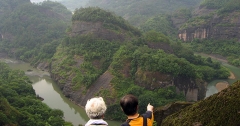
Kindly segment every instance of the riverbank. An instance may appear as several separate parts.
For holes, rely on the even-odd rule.
[[[35,91],[36,95],[41,96],[40,100],[51,108],[54,109],[59,109],[63,111],[65,120],[72,123],[75,126],[79,126],[79,124],[83,125],[84,124],[89,120],[83,107],[80,106],[76,104],[72,101],[63,95],[62,91],[50,76],[50,73],[44,70],[44,71],[40,69],[36,68],[34,68],[28,63],[13,59],[4,58],[0,58],[0,61],[7,63],[8,65],[11,69],[20,70],[24,71],[27,76],[28,76],[32,83],[32,86]],[[116,126],[121,125],[122,122],[118,121],[113,121],[107,120],[108,124],[111,126]]]
[[[219,82],[216,84],[216,88],[218,91],[219,92],[229,87],[229,83],[225,81],[221,82]]]
[[[229,75],[228,79],[236,79],[236,78],[233,72],[230,71],[230,77]]]
[[[228,62],[227,58],[224,57],[220,55],[216,54],[211,54],[199,53],[195,53],[195,54],[205,57],[209,57],[215,60],[217,60],[223,63],[228,63]]]

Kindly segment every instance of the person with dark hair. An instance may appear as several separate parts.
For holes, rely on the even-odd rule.
[[[138,112],[138,99],[134,95],[128,94],[130,95],[126,95],[120,99],[120,105],[123,111],[127,116],[127,120],[120,126],[152,126],[153,124],[154,119],[153,110],[153,106],[149,103],[147,107],[147,111],[143,114],[141,116]]]

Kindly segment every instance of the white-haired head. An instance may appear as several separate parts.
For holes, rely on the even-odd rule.
[[[105,103],[102,97],[94,97],[96,98],[92,98],[87,101],[85,108],[86,113],[90,119],[98,119],[102,118],[105,113],[107,108]]]

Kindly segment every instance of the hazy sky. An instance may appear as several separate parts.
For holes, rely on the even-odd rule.
[[[31,0],[31,2],[35,2],[36,3],[46,1],[44,0]],[[50,0],[53,1],[63,1],[61,0]]]

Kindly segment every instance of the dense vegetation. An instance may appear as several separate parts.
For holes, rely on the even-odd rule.
[[[221,28],[223,30],[221,34],[226,34],[230,36],[231,36],[231,32],[227,30],[231,28],[233,29],[237,27],[239,23],[237,18],[239,14],[240,6],[240,1],[238,0],[204,0],[201,4],[199,9],[201,10],[201,8],[210,9],[209,13],[199,13],[200,16],[194,16],[196,17],[188,16],[190,17],[187,22],[182,25],[181,26],[179,30],[187,29],[196,28],[196,29],[200,27],[213,29],[216,30]],[[197,52],[201,52],[209,54],[217,54],[226,57],[229,63],[236,66],[240,66],[239,47],[239,41],[237,37],[235,38],[223,39],[219,39],[217,38],[222,38],[221,35],[218,37],[219,36],[211,37],[215,39],[207,39],[201,40],[197,39],[193,40],[190,47],[195,51]],[[212,21],[216,22],[212,24],[211,23]],[[216,11],[211,11],[211,10],[215,10]],[[231,13],[232,15],[229,14]],[[208,33],[211,34],[213,33]]]
[[[128,24],[128,22],[121,17],[120,16],[116,16],[115,14],[104,10],[97,7],[87,7],[89,8],[84,8],[76,9],[72,18],[72,22],[77,21],[96,22],[102,22],[106,29],[111,29],[119,31],[119,28],[122,29],[129,31],[139,36],[142,33],[132,26]]]
[[[70,37],[66,37],[61,45],[58,47],[57,52],[53,57],[53,60],[57,60],[61,59],[59,64],[55,62],[53,62],[52,67],[53,65],[52,73],[55,74],[59,74],[66,80],[69,76],[73,75],[75,76],[72,81],[75,87],[77,88],[83,85],[87,87],[89,87],[102,73],[106,71],[112,60],[112,57],[116,50],[119,46],[119,42],[111,42],[106,40],[102,40],[94,37],[90,35],[91,36],[85,35],[87,36]],[[80,69],[76,66],[74,65],[78,62],[80,62],[84,60],[84,62],[80,65]],[[63,85],[65,81],[63,79]]]
[[[23,126],[59,126],[63,125],[68,126],[72,126],[72,124],[64,121],[63,118],[63,113],[61,110],[55,109],[50,109],[46,104],[42,103],[40,99],[37,98],[35,92],[32,87],[30,81],[27,77],[23,71],[15,70],[10,70],[10,68],[6,65],[8,64],[0,63],[0,91],[1,89],[0,96],[0,125],[3,126],[14,126],[18,125]]]
[[[165,75],[169,75],[173,77],[181,77],[186,79],[210,81],[217,78],[227,78],[229,75],[228,69],[221,67],[220,63],[212,61],[211,59],[205,59],[199,56],[195,56],[192,51],[183,47],[180,43],[173,42],[172,43],[168,37],[161,33],[152,30],[147,32],[139,37],[139,34],[132,34],[134,35],[131,40],[121,41],[111,41],[100,38],[98,38],[92,34],[83,34],[69,37],[65,37],[60,46],[58,46],[57,50],[52,59],[51,71],[54,76],[57,75],[61,80],[57,81],[62,85],[71,82],[73,90],[82,90],[83,96],[87,91],[87,90],[104,72],[109,71],[114,76],[111,82],[114,88],[110,90],[106,89],[103,89],[97,94],[107,99],[114,99],[115,102],[109,103],[106,118],[110,119],[121,120],[125,119],[124,113],[119,113],[120,109],[117,100],[125,94],[131,93],[139,97],[140,103],[140,112],[145,111],[145,107],[149,102],[155,106],[161,106],[173,101],[184,100],[184,94],[177,94],[175,86],[164,88],[148,89],[139,85],[137,81],[147,82],[147,84],[152,81],[158,79],[153,77],[151,81],[147,77],[140,77],[146,73],[159,73]],[[99,22],[103,22],[103,28],[109,29],[104,26],[104,22],[109,23],[119,28],[113,32],[121,31],[123,29],[133,31],[130,29],[126,29],[127,23],[122,19],[111,13],[95,7],[91,8],[77,9],[72,17],[72,21],[85,21],[93,23]],[[169,54],[160,49],[152,49],[147,46],[148,42],[168,44],[173,50],[173,54]],[[72,33],[71,29],[69,29],[68,33]]]
[[[218,93],[211,96],[204,100],[198,102],[192,105],[185,108],[174,114],[169,116],[163,121],[162,126],[167,126],[172,125],[176,126],[181,125],[187,126],[194,125],[198,125],[211,126],[215,125],[222,126],[236,126],[240,124],[240,118],[239,113],[240,107],[239,105],[240,101],[239,96],[240,98],[240,81],[237,81],[228,88]],[[228,113],[226,116],[226,112]]]
[[[59,5],[58,3],[47,1],[40,4],[32,4],[29,2],[22,3],[18,5],[17,2],[14,5],[16,4],[15,8],[10,8],[11,14],[6,17],[8,18],[1,18],[0,31],[4,38],[0,42],[1,52],[7,52],[10,56],[33,63],[38,63],[39,61],[48,60],[52,57],[59,42],[59,38],[63,37],[69,21],[71,19],[65,19],[71,17],[71,12],[67,10],[64,6]],[[12,4],[8,2],[8,6],[12,7]]]
[[[209,9],[219,9],[219,12],[222,13],[231,12],[235,10],[239,10],[240,8],[240,1],[238,0],[204,0],[201,4],[201,6],[205,6]]]
[[[192,44],[191,42],[192,49],[193,47],[196,52],[203,52],[209,54],[218,54],[228,58],[229,63],[230,63],[236,66],[240,66],[240,53],[239,51],[240,43],[235,40],[213,40],[209,39],[211,40],[206,40],[200,41],[202,40],[195,40]]]
[[[153,30],[157,31],[169,36],[176,36],[177,34],[177,29],[174,28],[172,23],[171,22],[171,16],[169,15],[159,15],[148,19],[148,20],[141,25],[139,27],[141,31],[146,32]]]
[[[65,31],[70,20],[71,14],[65,7],[58,3],[47,1],[39,4],[23,3],[6,9],[7,1],[1,0],[0,9],[12,12],[7,15],[0,15],[2,22],[0,25],[1,35],[5,36],[0,42],[0,51],[7,52],[11,56],[37,64],[42,61],[51,59],[51,73],[60,77],[60,86],[70,82],[74,91],[81,89],[83,95],[88,89],[104,72],[108,71],[113,75],[111,91],[104,89],[96,95],[100,95],[107,99],[113,99],[112,103],[109,103],[106,118],[124,121],[125,117],[121,111],[117,100],[124,95],[130,93],[138,96],[140,102],[139,109],[140,113],[144,112],[147,104],[150,103],[156,106],[161,106],[173,101],[184,100],[184,95],[180,93],[176,93],[176,87],[172,86],[165,88],[148,89],[140,85],[138,81],[154,83],[158,77],[146,78],[145,73],[157,73],[175,78],[179,77],[195,81],[210,81],[214,79],[224,79],[228,77],[229,73],[227,69],[221,66],[219,62],[212,61],[211,58],[203,58],[199,56],[195,56],[193,51],[191,51],[167,36],[176,35],[176,30],[170,20],[172,17],[168,15],[158,15],[168,6],[167,12],[179,7],[186,7],[186,5],[196,5],[200,0],[169,0],[153,1],[145,0],[141,1],[137,4],[133,1],[125,1],[91,0],[90,5],[101,3],[100,6],[111,8],[119,15],[123,16],[136,25],[143,24],[139,27],[145,33],[143,34],[130,25],[121,17],[115,15],[114,13],[105,11],[97,7],[92,7],[76,9],[72,18],[72,22],[76,22],[80,21],[93,23],[100,22],[104,28],[112,31],[107,35],[112,36],[111,32],[119,33],[124,30],[131,38],[124,41],[115,40],[111,41],[89,34],[74,36],[64,36]],[[9,89],[0,93],[3,109],[0,113],[0,117],[5,120],[1,124],[10,124],[39,125],[63,125],[64,121],[62,119],[63,115],[61,111],[57,110],[51,110],[45,105],[40,104],[41,102],[35,98],[33,90],[29,88],[29,83],[26,78],[18,77],[18,81],[12,78],[9,85],[14,88],[15,92],[6,85],[5,78],[14,77],[13,73],[23,76],[23,72],[8,72],[4,71],[3,78],[4,85],[0,88]],[[239,54],[237,51],[238,43],[230,41],[224,44],[225,40],[222,44],[215,43],[204,42],[200,45],[198,42],[192,44],[199,51],[213,53],[219,53],[228,55],[230,60],[234,64],[239,64]],[[192,26],[197,26],[203,24],[209,19],[209,15],[202,17],[191,19],[191,12],[187,9],[180,9],[177,14],[173,14],[174,17],[183,17],[193,22]],[[153,49],[148,47],[149,42],[166,44],[172,48],[173,52],[169,54],[160,49]],[[28,84],[28,88],[20,86],[11,85],[19,82]],[[36,102],[37,107],[27,108],[23,106],[34,104],[31,102]],[[68,33],[71,33],[71,28],[68,28]],[[221,49],[215,49],[214,44]],[[14,94],[9,96],[8,91]],[[168,7],[169,4],[178,6],[174,6]],[[39,112],[44,113],[44,116],[39,114]],[[105,1],[109,3],[104,5]],[[25,117],[27,121],[24,121]]]
[[[110,70],[115,77],[112,81],[114,88],[117,91],[115,95],[105,91],[102,95],[109,98],[116,97],[120,97],[124,94],[132,94],[137,95],[140,101],[139,112],[145,112],[145,107],[149,102],[155,106],[162,106],[173,101],[184,100],[183,94],[176,94],[175,87],[163,88],[156,89],[152,90],[147,90],[137,84],[136,81],[137,77],[139,80],[139,74],[147,72],[160,72],[164,74],[169,74],[175,77],[180,77],[204,80],[209,81],[215,78],[227,78],[229,75],[228,71],[224,68],[220,67],[220,64],[212,62],[200,57],[195,57],[192,52],[192,56],[191,59],[197,60],[195,64],[191,63],[184,58],[178,58],[177,56],[170,54],[170,55],[165,53],[161,50],[155,50],[151,49],[146,46],[136,46],[128,44],[129,45],[122,45],[116,53],[114,54],[113,61],[111,64],[111,70]],[[116,107],[118,104],[109,106],[108,112],[112,114],[106,116],[107,118],[114,119],[123,119],[121,113],[119,113],[120,109]],[[179,54],[183,56],[186,55],[190,56],[189,52],[185,51],[187,49],[180,49]],[[130,75],[127,76],[121,71],[129,69]],[[149,78],[145,78],[143,77],[141,81],[147,82]],[[127,65],[130,68],[126,68]]]
[[[121,16],[128,20],[133,25],[138,26],[145,22],[149,17],[151,17],[164,13],[169,13],[180,8],[192,7],[198,4],[202,0],[144,0],[140,1],[128,0],[115,1],[109,0],[90,0],[87,6],[97,6],[105,9],[108,10],[114,11],[116,14]]]

